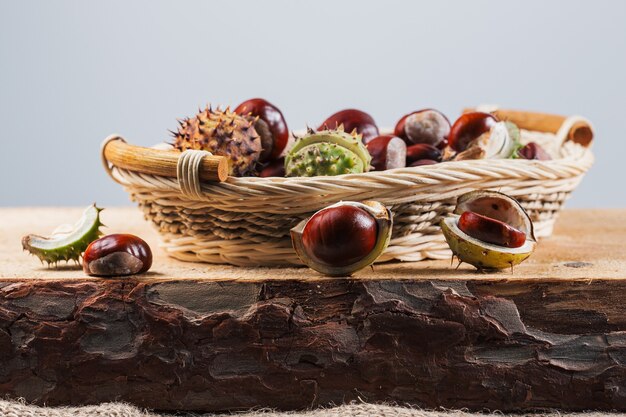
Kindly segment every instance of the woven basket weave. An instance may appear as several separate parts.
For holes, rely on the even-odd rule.
[[[578,117],[567,118],[556,134],[522,130],[522,142],[536,141],[555,158],[549,161],[525,160],[480,160],[445,162],[440,164],[350,175],[302,178],[229,178],[224,182],[202,182],[195,171],[199,164],[191,164],[181,172],[180,165],[177,178],[144,173],[118,167],[104,156],[106,145],[113,140],[124,140],[115,134],[104,140],[102,154],[104,165],[109,174],[128,191],[149,220],[157,226],[162,236],[163,248],[173,257],[182,260],[249,266],[296,265],[301,264],[292,248],[288,231],[299,222],[321,208],[342,200],[377,200],[388,206],[395,216],[391,244],[377,262],[393,260],[410,261],[449,258],[450,254],[438,225],[441,218],[451,212],[458,196],[468,191],[479,189],[497,190],[516,197],[533,218],[537,237],[549,236],[561,208],[594,161],[590,148],[566,140],[570,126],[585,119]]]

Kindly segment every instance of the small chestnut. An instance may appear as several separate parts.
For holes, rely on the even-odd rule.
[[[496,219],[492,218],[470,211],[466,211],[460,217],[458,221],[458,226],[461,231],[472,237],[488,243],[509,248],[517,248],[522,246],[526,241],[526,234],[510,225]]]
[[[390,210],[380,203],[373,201],[360,202],[341,202],[322,209],[300,223],[291,230],[292,243],[297,254],[302,262],[314,270],[330,276],[342,276],[349,275],[373,263],[385,250],[391,237],[392,217]]]
[[[372,139],[379,135],[379,130],[373,118],[369,114],[357,109],[346,109],[333,114],[328,117],[325,121],[321,123],[317,130],[335,129],[341,125],[343,125],[345,131],[349,133],[355,130],[362,135],[363,143],[366,143]]]
[[[366,145],[368,151],[372,157],[371,164],[374,168],[375,171],[380,171],[397,168],[405,167],[406,163],[407,147],[405,142],[401,139],[393,135],[382,135],[376,137],[368,142]]]
[[[152,264],[152,253],[150,248],[146,242],[140,238],[130,234],[112,234],[103,237],[92,242],[87,248],[83,256],[83,269],[86,274],[96,276],[119,276],[139,274],[148,271]]]
[[[260,171],[259,176],[262,177],[285,177],[285,159],[286,158],[282,157],[270,162]]]
[[[259,118],[255,124],[255,129],[261,138],[262,150],[260,157],[261,162],[267,161],[277,158],[285,148],[289,138],[288,126],[282,113],[276,106],[261,98],[255,98],[242,102],[233,112],[243,115],[248,114]]]
[[[441,161],[442,157],[442,153],[439,149],[432,145],[421,143],[422,144],[417,144],[407,147],[406,158],[406,164],[410,165],[414,162],[420,160],[424,160],[424,159],[436,161]]]
[[[434,109],[425,109],[406,114],[396,124],[394,131],[395,135],[405,140],[409,145],[423,143],[438,146],[443,140],[447,138],[451,127],[450,122],[444,114]]]
[[[495,116],[488,113],[476,112],[472,112],[470,113],[466,113],[459,117],[451,127],[448,137],[449,146],[458,152],[462,152],[466,150],[469,144],[483,134],[490,131],[491,129],[498,121]]]
[[[440,162],[430,159],[421,159],[414,161],[410,164],[407,166],[413,167],[429,165],[434,165],[439,163]]]
[[[552,160],[551,156],[538,144],[535,142],[530,142],[520,149],[518,151],[518,156],[523,159],[532,160]]]

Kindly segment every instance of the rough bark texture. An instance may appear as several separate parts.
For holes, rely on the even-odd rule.
[[[41,280],[0,282],[0,393],[42,404],[89,404],[117,400],[162,410],[224,410],[263,406],[292,409],[352,400],[395,401],[429,407],[516,410],[540,408],[626,410],[626,281],[543,281],[481,280],[461,281],[343,279],[306,281],[286,280],[213,282],[189,280],[158,281],[136,280]]]

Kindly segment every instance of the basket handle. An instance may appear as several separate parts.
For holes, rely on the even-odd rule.
[[[179,159],[183,153],[176,151],[170,151],[130,145],[120,135],[110,135],[102,144],[101,153],[105,169],[110,173],[111,168],[110,164],[116,167],[136,172],[167,177],[178,178]],[[198,163],[198,173],[200,180],[216,182],[222,182],[227,179],[229,170],[228,161],[225,157],[206,154]]]
[[[475,111],[484,111],[495,115],[498,119],[510,121],[514,123],[523,129],[555,134],[560,143],[570,140],[585,147],[589,147],[593,140],[594,136],[593,128],[590,122],[585,118],[578,116],[567,117],[559,115],[544,113],[502,109],[492,106],[479,106],[475,108],[467,108],[462,111],[465,113]]]

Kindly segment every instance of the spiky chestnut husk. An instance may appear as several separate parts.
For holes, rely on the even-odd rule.
[[[473,191],[460,196],[457,201],[457,205],[452,215],[443,219],[440,224],[445,238],[453,254],[462,262],[469,263],[481,271],[511,268],[527,259],[535,249],[537,244],[531,219],[519,203],[514,198],[495,191]],[[526,234],[526,240],[522,246],[514,248],[506,247],[482,241],[469,235],[461,230],[458,225],[460,215],[468,210],[487,217],[501,221],[513,227]]]
[[[102,225],[99,214],[103,210],[94,204],[86,209],[77,223],[73,226],[54,233],[49,237],[45,237],[31,234],[23,237],[22,242],[23,249],[38,257],[43,262],[49,264],[56,264],[60,261],[68,261],[73,260],[77,263],[90,243],[99,238],[102,234],[99,229]]]
[[[230,164],[230,175],[237,176],[251,176],[257,174],[257,166],[261,152],[261,139],[254,127],[256,118],[236,114],[227,108],[223,111],[219,109],[213,110],[208,106],[205,110],[201,111],[194,117],[179,121],[180,127],[175,135],[174,147],[182,151],[190,149],[207,151],[213,154],[229,158]]]
[[[360,136],[354,131],[350,134],[344,131],[342,125],[338,129],[315,132],[309,128],[307,135],[297,140],[287,154],[285,160],[285,166],[286,176],[308,176],[335,175],[366,172],[370,170],[371,157]]]

